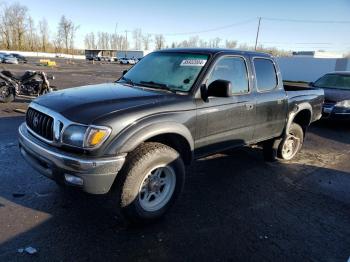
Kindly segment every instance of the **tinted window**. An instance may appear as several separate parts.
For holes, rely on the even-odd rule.
[[[217,79],[230,81],[232,84],[232,90],[233,94],[240,94],[249,92],[247,72],[245,62],[242,58],[236,57],[224,57],[216,63],[207,83],[208,85]]]
[[[316,81],[314,85],[317,87],[332,88],[346,89],[350,89],[350,75],[342,75],[332,74],[328,74]]]
[[[266,91],[274,89],[277,85],[277,81],[276,72],[274,65],[272,61],[267,59],[254,59],[254,64],[256,75],[257,85],[257,89],[260,91]]]

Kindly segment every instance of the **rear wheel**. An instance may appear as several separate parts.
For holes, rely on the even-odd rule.
[[[14,101],[14,95],[12,91],[11,92],[11,88],[5,85],[0,87],[0,102],[6,103]]]
[[[295,123],[292,123],[290,127],[287,135],[281,142],[278,149],[278,157],[284,160],[291,160],[300,150],[302,146],[304,138],[304,132],[302,128],[299,124]]]
[[[160,143],[149,142],[141,145],[128,155],[125,165],[119,178],[118,185],[116,189],[120,199],[121,210],[126,217],[133,222],[140,223],[149,222],[159,218],[164,215],[174,202],[181,192],[183,188],[185,177],[185,171],[184,164],[178,152],[172,148]]]

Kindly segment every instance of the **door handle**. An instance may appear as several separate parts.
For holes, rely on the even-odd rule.
[[[245,105],[247,110],[252,110],[254,108],[254,104],[250,103],[246,103]]]

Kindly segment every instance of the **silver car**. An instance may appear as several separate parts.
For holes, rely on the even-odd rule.
[[[12,64],[18,64],[18,59],[15,57],[11,55],[6,55],[3,57],[3,61],[2,61],[3,63]]]

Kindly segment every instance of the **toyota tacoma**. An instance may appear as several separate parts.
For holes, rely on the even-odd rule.
[[[195,160],[224,150],[253,145],[261,145],[266,160],[291,160],[301,148],[309,125],[321,117],[324,94],[322,89],[284,86],[278,65],[273,57],[267,54],[226,49],[169,49],[151,53],[130,69],[116,82],[72,88],[50,93],[31,101],[26,114],[26,120],[19,128],[19,144],[21,155],[38,171],[63,186],[75,186],[90,194],[110,194],[124,215],[133,222],[147,222],[158,218],[166,212],[182,191],[185,179],[185,167]]]

